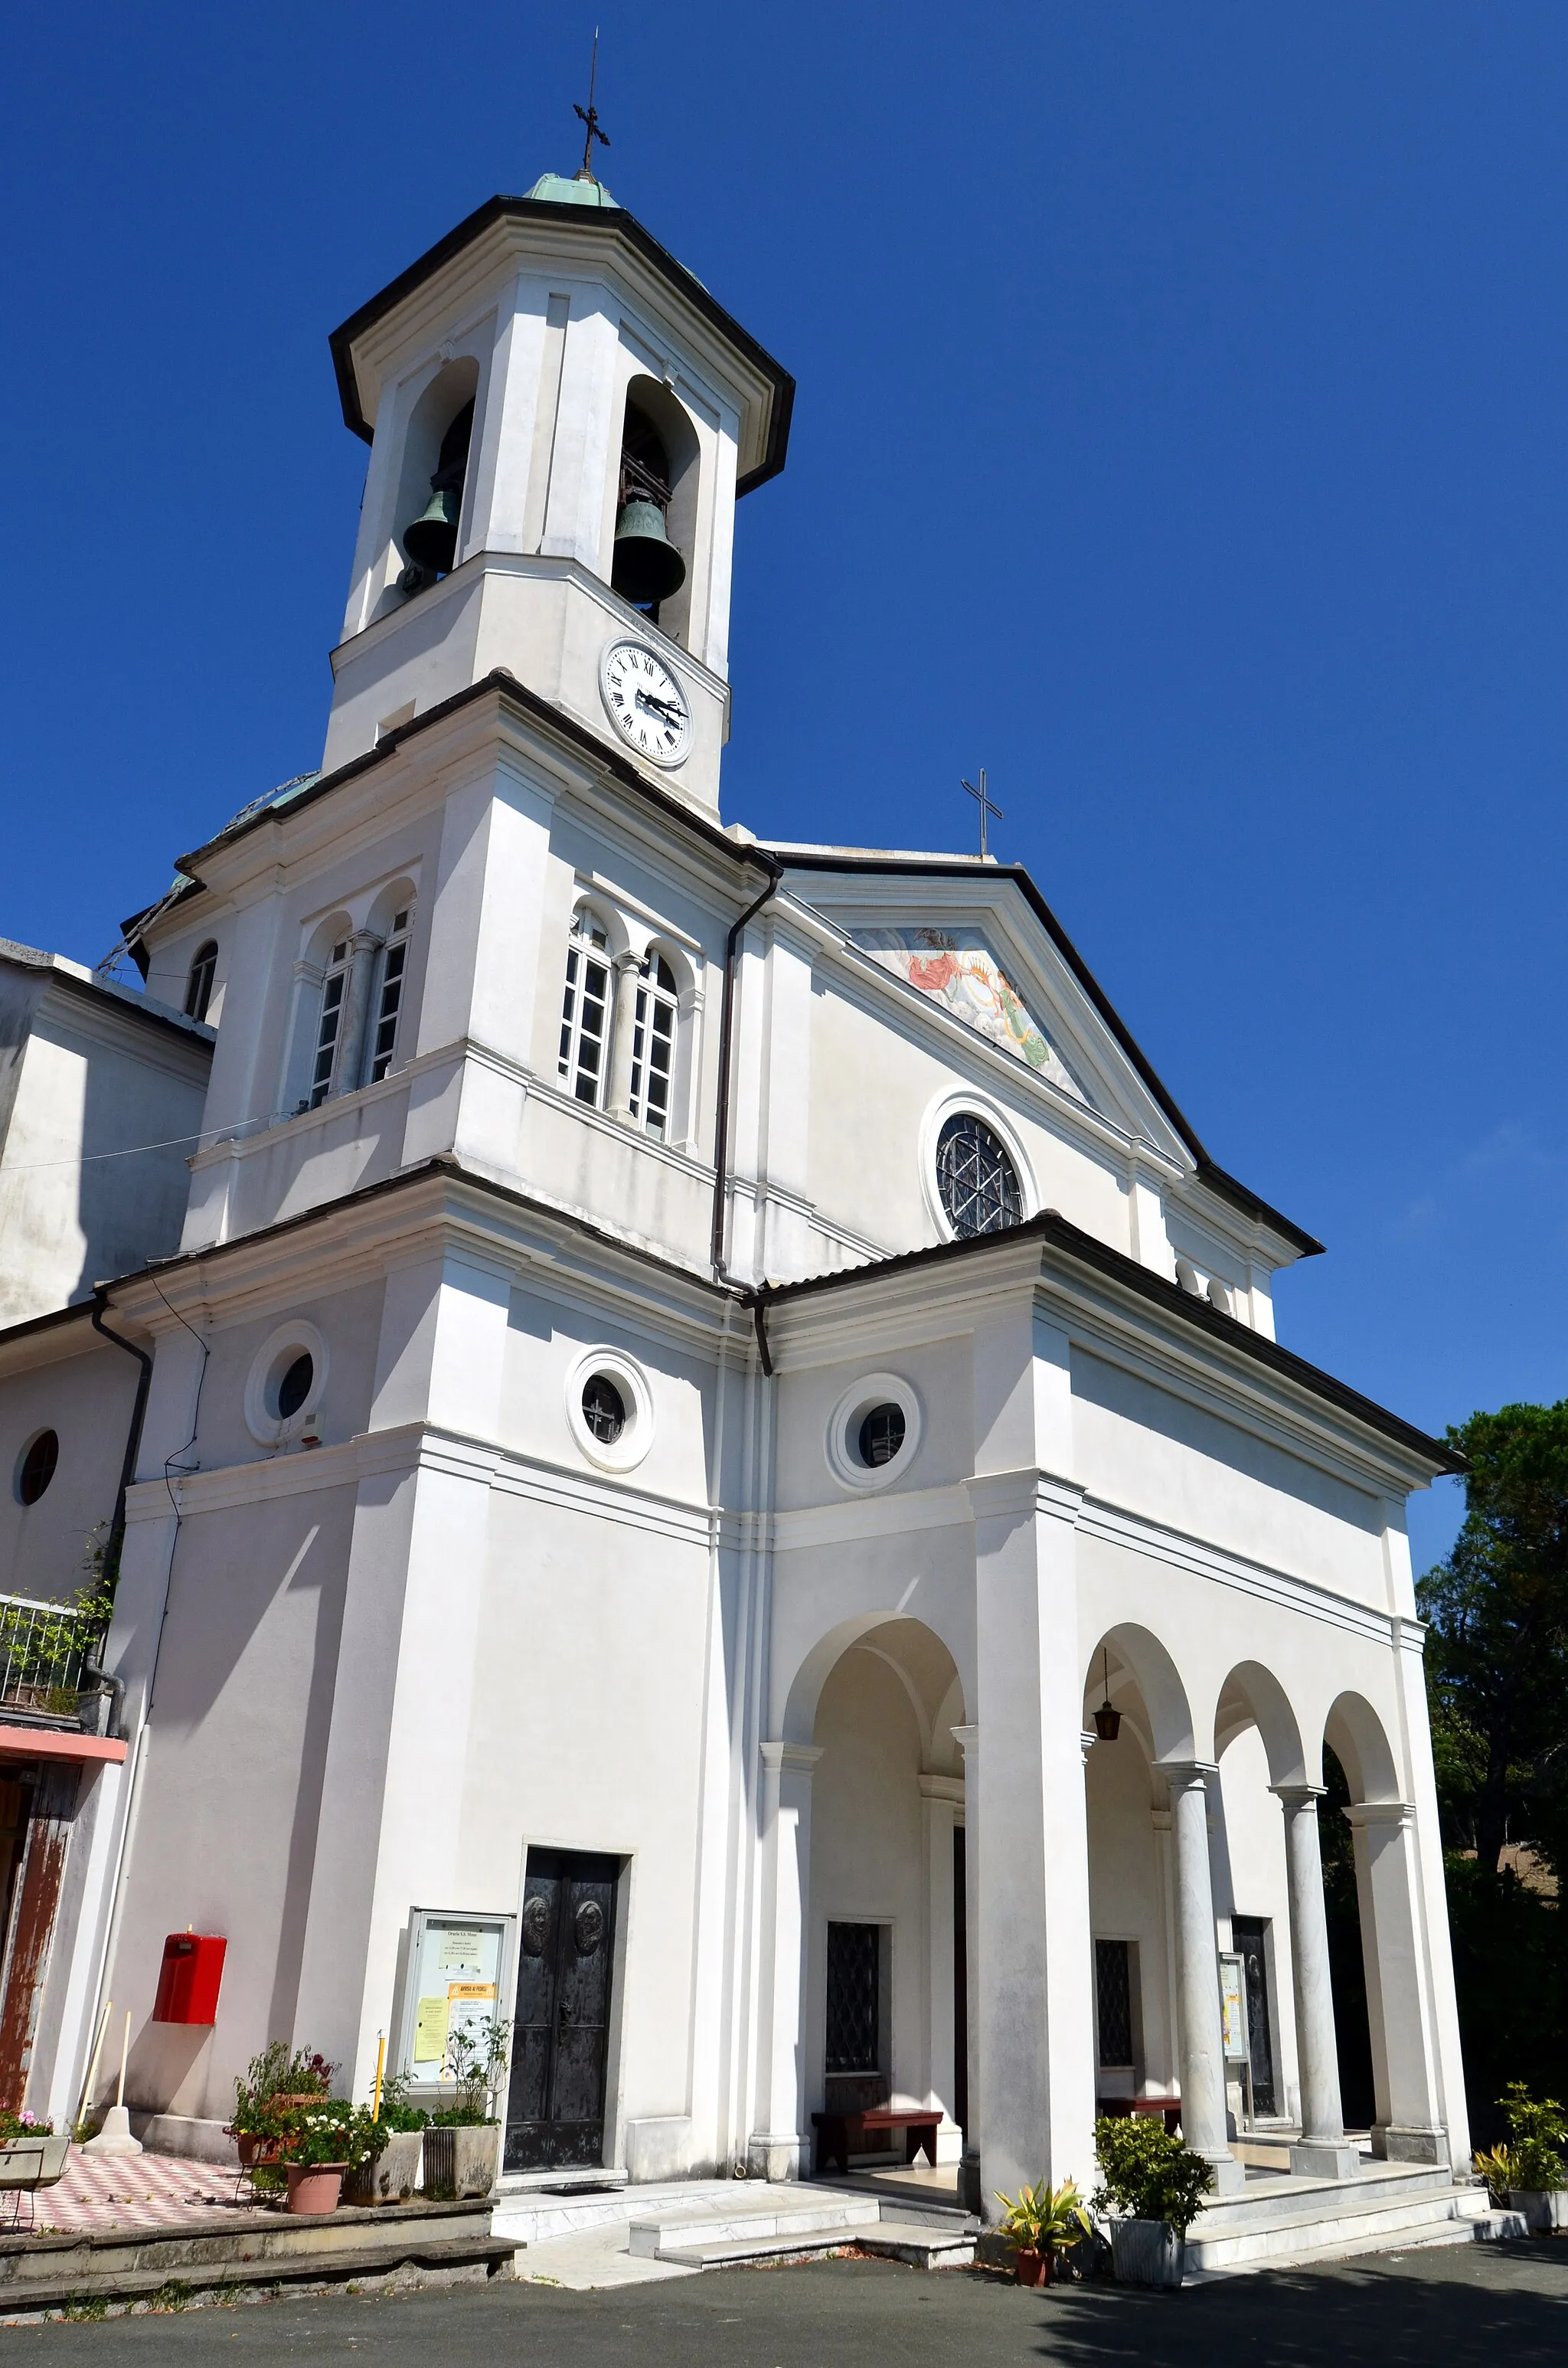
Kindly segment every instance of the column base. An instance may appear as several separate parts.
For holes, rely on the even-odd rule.
[[[1294,2176],[1346,2180],[1358,2176],[1360,2167],[1359,2150],[1345,2139],[1309,2138],[1291,2145],[1289,2150],[1290,2172]]]
[[[747,2170],[750,2177],[778,2182],[800,2180],[804,2175],[809,2157],[810,2141],[796,2133],[769,2134],[754,2132],[747,2140]]]
[[[1245,2167],[1226,2150],[1195,2149],[1204,2154],[1214,2172],[1214,2183],[1210,2192],[1217,2195],[1231,2195],[1242,2192],[1245,2185]]]
[[[978,2149],[966,2147],[960,2160],[957,2181],[959,2201],[962,2209],[977,2216],[983,2216],[983,2193]]]
[[[1383,2124],[1374,2126],[1371,2134],[1373,2153],[1378,2158],[1444,2167],[1450,2159],[1446,2130],[1441,2128]]]

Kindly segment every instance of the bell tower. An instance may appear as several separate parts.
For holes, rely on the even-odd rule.
[[[546,175],[525,198],[493,198],[344,324],[331,338],[346,422],[372,447],[342,640],[333,655],[334,688],[323,767],[329,770],[370,749],[380,735],[500,667],[605,740],[665,790],[716,815],[721,752],[728,733],[728,628],[734,502],[783,468],[793,380],[586,171],[572,181]]]

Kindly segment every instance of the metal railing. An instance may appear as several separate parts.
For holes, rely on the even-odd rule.
[[[59,1718],[76,1718],[85,1662],[93,1659],[107,1634],[101,1613],[85,1613],[78,1606],[0,1594],[0,1712],[20,1710]]]

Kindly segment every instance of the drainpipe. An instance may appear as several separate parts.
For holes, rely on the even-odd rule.
[[[716,1278],[725,1281],[724,1246],[725,1215],[729,1159],[731,1079],[733,1053],[734,1018],[733,988],[737,952],[743,932],[761,908],[777,894],[783,876],[783,866],[758,848],[747,859],[767,869],[770,877],[763,892],[734,923],[726,938],[723,975],[723,1032],[721,1040],[714,1147],[715,1177],[710,1253]]]
[[[112,1576],[112,1585],[118,1585],[119,1561],[127,1523],[126,1508],[128,1489],[135,1475],[153,1371],[152,1355],[111,1329],[104,1319],[104,1304],[97,1298],[92,1307],[91,1323],[102,1337],[137,1360],[141,1367],[105,1557],[105,1567]],[[125,1687],[122,1679],[85,1658],[82,1663],[83,1675],[111,1695],[108,1733],[114,1739],[123,1739],[121,1729]]]

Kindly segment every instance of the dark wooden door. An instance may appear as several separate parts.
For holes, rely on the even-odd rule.
[[[1267,1919],[1233,1917],[1233,1945],[1243,1959],[1245,1987],[1253,2111],[1256,2115],[1273,2116],[1277,2110],[1272,2037],[1268,2006],[1265,1940]]]
[[[505,2152],[506,2170],[602,2165],[619,1861],[611,1857],[549,1850],[529,1850],[520,1929],[517,1984]]]

